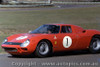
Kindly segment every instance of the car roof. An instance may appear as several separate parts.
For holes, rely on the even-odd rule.
[[[66,25],[70,25],[71,26],[73,24],[45,24],[48,25],[60,25],[58,26]]]

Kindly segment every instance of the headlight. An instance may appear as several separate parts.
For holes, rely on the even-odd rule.
[[[27,40],[19,46],[23,47],[27,47],[30,43],[30,42],[31,41]]]
[[[5,39],[2,43],[2,44],[8,41],[8,39]]]

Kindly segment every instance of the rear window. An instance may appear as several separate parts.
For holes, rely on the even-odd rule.
[[[72,31],[71,26],[62,26],[61,31],[61,33],[72,33]]]

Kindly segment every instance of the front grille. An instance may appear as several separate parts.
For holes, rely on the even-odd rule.
[[[9,48],[3,47],[5,51],[9,51],[12,52],[10,51],[15,52],[18,50],[15,48]]]
[[[21,45],[23,43],[19,43],[11,42],[6,42],[2,44],[13,45]]]

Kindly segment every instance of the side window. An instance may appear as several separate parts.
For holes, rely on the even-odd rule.
[[[72,31],[71,26],[62,26],[61,31],[61,33],[72,33]]]

